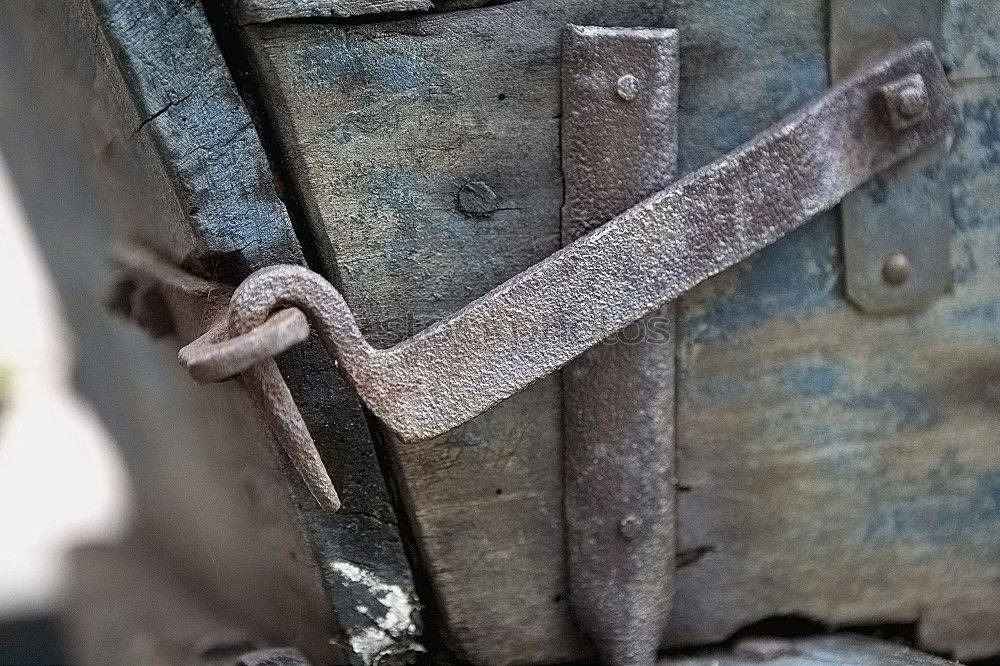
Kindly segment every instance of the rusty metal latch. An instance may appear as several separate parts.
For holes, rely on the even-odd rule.
[[[385,425],[405,440],[423,440],[445,433],[555,370],[600,341],[702,281],[748,257],[835,203],[875,174],[948,136],[958,111],[941,66],[929,42],[918,42],[896,52],[839,84],[818,99],[724,157],[684,177],[479,298],[449,318],[389,349],[375,349],[364,339],[343,297],[322,277],[300,266],[274,266],[258,270],[235,289],[223,324],[183,349],[179,358],[198,381],[218,381],[241,374],[259,375],[266,359],[304,339],[309,332],[298,314],[284,314],[270,323],[284,307],[301,311],[360,398]],[[283,431],[300,453],[313,446],[275,366],[258,383],[282,396],[277,406],[271,405],[269,422],[280,427],[291,419],[297,426]],[[916,75],[922,79],[928,100],[915,122],[901,126],[886,111],[898,82]],[[299,467],[315,494],[330,496],[330,481]],[[262,325],[274,333],[263,336]]]
[[[190,356],[189,367],[198,368],[193,374],[200,382],[215,377],[241,375],[248,395],[320,506],[332,512],[338,511],[341,503],[331,478],[273,356],[305,340],[310,334],[309,324],[302,312],[292,308],[280,310],[245,335],[229,336],[229,306],[233,287],[200,279],[165,261],[153,253],[140,247],[124,244],[114,248],[112,259],[122,270],[112,307],[144,325],[154,337],[170,333],[191,344],[182,353]],[[226,370],[241,368],[231,375]]]

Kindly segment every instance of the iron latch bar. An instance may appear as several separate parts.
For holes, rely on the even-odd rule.
[[[281,445],[319,505],[330,512],[337,512],[341,505],[337,491],[278,366],[273,357],[308,338],[310,334],[309,324],[302,312],[295,308],[280,309],[262,324],[243,336],[229,336],[228,306],[233,290],[230,286],[201,279],[167,262],[144,248],[123,244],[114,249],[112,259],[123,270],[117,282],[114,309],[144,325],[154,336],[169,332],[188,344],[190,362],[208,376],[227,374],[234,368],[241,369],[231,375],[241,374],[247,392],[277,442]]]
[[[957,104],[930,43],[918,42],[893,53],[831,89],[824,96],[722,158],[682,178],[463,308],[450,318],[389,349],[374,349],[363,337],[344,299],[324,278],[302,267],[282,265],[263,268],[246,279],[212,322],[210,330],[182,349],[179,358],[198,382],[221,381],[244,373],[256,389],[258,405],[320,503],[335,512],[340,503],[302,420],[271,358],[309,336],[308,322],[364,402],[391,430],[407,441],[433,438],[463,423],[568,362],[603,339],[704,280],[743,260],[829,207],[878,172],[947,137],[958,116]],[[117,258],[122,267],[164,287],[165,299],[214,301],[229,288],[201,281],[141,250],[121,251]],[[928,100],[918,120],[905,126],[892,122],[887,110],[895,83],[914,74],[922,77]],[[189,341],[205,318],[204,307],[172,306]],[[300,310],[304,318],[282,309]]]
[[[724,157],[688,175],[473,302],[448,319],[389,349],[375,349],[364,339],[344,299],[324,278],[295,265],[267,267],[250,276],[236,291],[229,305],[230,335],[244,335],[263,323],[274,310],[285,305],[301,308],[360,397],[387,427],[406,440],[425,440],[451,430],[561,366],[601,340],[707,278],[743,260],[826,209],[875,174],[947,136],[955,121],[958,110],[941,66],[929,42],[918,42],[894,53],[838,85],[817,100]],[[904,127],[893,126],[885,111],[886,86],[916,73],[923,79],[929,100],[918,122]]]

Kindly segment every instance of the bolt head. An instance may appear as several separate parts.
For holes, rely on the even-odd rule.
[[[892,286],[899,286],[908,281],[912,273],[912,266],[907,256],[901,253],[893,253],[886,258],[883,264],[882,273],[884,281]]]
[[[619,524],[619,531],[622,537],[628,540],[634,539],[642,532],[643,522],[640,517],[630,514],[622,518]]]
[[[927,109],[929,103],[929,99],[925,87],[921,84],[919,85],[909,85],[903,88],[900,92],[897,99],[897,111],[901,116],[912,119],[920,117]]]
[[[619,98],[626,102],[630,102],[637,98],[640,91],[640,83],[637,77],[631,74],[626,74],[618,78],[616,85],[616,92]]]
[[[472,181],[467,183],[458,191],[457,204],[460,211],[474,217],[487,217],[498,209],[498,198],[494,191],[483,181]]]
[[[897,131],[903,130],[919,122],[926,114],[930,105],[929,95],[923,77],[918,74],[912,74],[885,85],[880,89],[889,123]]]

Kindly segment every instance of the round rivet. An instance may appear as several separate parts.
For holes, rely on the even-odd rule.
[[[885,259],[882,270],[882,274],[885,281],[892,286],[898,286],[906,282],[910,277],[912,270],[911,264],[907,256],[901,253],[895,253],[890,255]]]
[[[631,74],[626,74],[618,78],[616,85],[616,91],[618,96],[624,101],[631,102],[638,96],[640,88],[640,83],[637,77]]]
[[[498,209],[498,197],[488,185],[481,181],[470,181],[461,188],[458,193],[457,201],[459,210],[469,215],[477,217],[487,217]]]
[[[631,540],[637,537],[640,533],[642,529],[643,523],[640,517],[633,515],[627,515],[619,522],[619,531],[622,537],[628,540]]]

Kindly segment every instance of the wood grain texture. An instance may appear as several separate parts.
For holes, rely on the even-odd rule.
[[[286,210],[274,191],[271,173],[252,122],[229,75],[198,2],[176,0],[151,6],[143,2],[93,2],[95,18],[102,30],[96,46],[102,50],[97,93],[87,99],[93,111],[110,112],[104,126],[107,144],[100,147],[109,173],[118,178],[114,189],[132,205],[121,213],[136,216],[129,228],[179,262],[204,261],[203,256],[249,271],[269,263],[302,261]],[[171,224],[153,224],[151,220],[171,220]]]
[[[234,3],[237,19],[241,24],[260,23],[279,20],[332,17],[347,18],[375,14],[414,11],[425,11],[432,8],[431,0],[236,0]]]
[[[389,14],[418,13],[431,11],[442,12],[476,8],[485,5],[497,5],[520,0],[437,0],[433,3],[429,0],[231,0],[237,22],[242,25],[276,21],[338,19],[369,20],[385,19]]]
[[[831,624],[916,622],[928,646],[969,656],[995,650],[992,615],[979,612],[997,596],[1000,509],[996,503],[998,409],[997,226],[995,135],[989,128],[998,103],[994,80],[975,80],[959,86],[967,112],[950,161],[954,184],[956,288],[924,314],[888,320],[863,316],[844,300],[836,214],[825,214],[746,263],[696,288],[679,304],[679,552],[678,595],[663,645],[711,643],[768,616],[797,613]],[[780,3],[596,2],[521,3],[362,25],[295,23],[249,26],[246,35],[316,237],[321,239],[325,271],[344,294],[367,336],[385,346],[452,312],[556,249],[562,189],[558,167],[559,36],[565,23],[677,27],[681,33],[680,174],[690,171],[732,149],[828,87],[826,1],[786,0]],[[396,475],[447,636],[466,658],[478,663],[547,662],[586,654],[565,610],[559,388],[549,377],[440,441],[391,446]],[[964,46],[948,56],[974,72],[985,66],[975,43],[991,45],[988,2],[955,1],[945,19]],[[479,180],[496,192],[498,207],[487,217],[462,213],[456,203],[459,189]],[[965,623],[947,623],[943,617],[960,609]]]
[[[400,597],[416,608],[409,568],[364,415],[317,344],[311,343],[285,356],[281,363],[308,425],[348,501],[342,513],[332,517],[320,509],[261,424],[238,384],[198,388],[178,367],[173,347],[153,344],[139,331],[102,313],[110,278],[104,252],[113,237],[131,236],[209,278],[232,281],[269,262],[301,262],[301,253],[282,202],[278,199],[265,156],[198,3],[181,0],[157,3],[56,0],[31,4],[9,3],[1,7],[0,140],[78,337],[79,382],[121,444],[137,489],[138,525],[177,574],[207,604],[236,614],[257,630],[301,646],[319,663],[345,657],[329,641],[350,645],[338,627],[362,631],[376,624],[385,593],[370,581],[398,588]],[[399,635],[382,647],[412,646],[412,635]],[[345,573],[343,561],[367,573],[359,579],[354,568]]]
[[[725,625],[736,626],[779,614],[800,614],[831,623],[913,622],[928,648],[967,658],[996,653],[1000,515],[996,490],[1000,472],[995,439],[1000,426],[997,290],[997,196],[981,184],[997,178],[997,164],[987,157],[997,144],[985,127],[997,106],[996,80],[957,85],[965,116],[946,166],[951,172],[956,284],[952,292],[920,315],[884,318],[866,316],[844,302],[836,217],[828,215],[782,240],[753,259],[694,290],[681,301],[678,442],[680,548],[704,555],[681,571],[678,595],[671,639],[714,640]],[[801,55],[770,65],[760,89],[776,91],[793,71],[802,93],[824,86],[823,27],[819,17],[800,32],[809,48]],[[747,132],[764,125],[779,111],[770,102],[740,96]],[[686,137],[708,148],[719,134],[715,125],[688,126]],[[977,30],[984,45],[992,43],[985,22],[960,29],[964,39]],[[714,65],[719,77],[737,76],[724,63]],[[710,100],[682,95],[682,104],[711,104]],[[963,618],[961,625],[945,619],[955,612]],[[988,15],[987,3],[969,3]],[[945,21],[958,20],[952,5]]]

